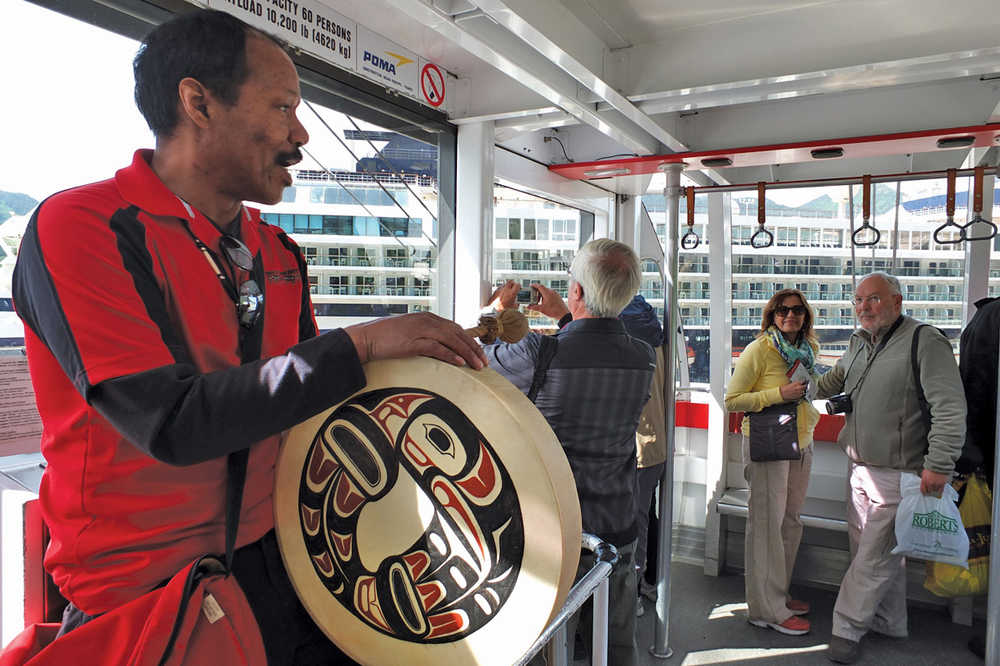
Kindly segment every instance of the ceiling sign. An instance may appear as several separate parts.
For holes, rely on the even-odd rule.
[[[397,44],[361,26],[358,26],[358,39],[357,72],[367,78],[415,99],[421,98],[418,87],[419,63],[417,54],[405,49]]]
[[[443,73],[437,66],[432,63],[422,64],[420,76],[420,84],[424,102],[434,107],[439,107],[443,102],[445,98],[445,81]]]
[[[282,39],[293,47],[316,56],[323,60],[432,107],[439,108],[444,100],[444,75],[435,79],[439,84],[429,96],[421,92],[420,73],[429,66],[440,75],[442,70],[412,52],[330,9],[317,0],[204,0],[207,6],[232,14],[256,28]]]

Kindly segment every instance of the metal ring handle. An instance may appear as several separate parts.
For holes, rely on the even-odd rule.
[[[756,249],[761,249],[769,247],[773,245],[774,239],[773,234],[767,230],[761,225],[755,233],[750,237],[750,245]],[[756,240],[759,235],[765,234],[766,238],[760,241]]]
[[[933,239],[935,243],[946,245],[953,244],[958,244],[966,240],[965,235],[965,227],[956,223],[953,218],[949,216],[944,224],[934,230]],[[939,237],[939,234],[950,226],[954,227],[958,229],[958,238],[953,240]]]
[[[989,240],[993,238],[997,235],[997,226],[991,221],[982,218],[983,202],[983,189],[985,170],[984,166],[977,166],[974,170],[974,200],[973,207],[974,215],[972,220],[962,226],[961,237],[967,241]],[[969,236],[969,230],[975,223],[982,223],[990,226],[991,230],[987,235],[981,236]]]
[[[976,216],[965,225],[960,225],[961,231],[960,235],[963,240],[968,241],[991,240],[997,235],[998,231],[997,225],[991,221],[982,218],[980,214],[976,214]],[[971,226],[977,223],[982,223],[990,226],[991,230],[987,235],[977,236],[969,236],[969,230]]]
[[[685,233],[682,237],[680,242],[682,249],[688,250],[692,250],[696,248],[700,245],[700,238],[695,231],[692,230]]]
[[[852,242],[854,246],[861,247],[869,247],[877,245],[879,243],[881,234],[877,228],[869,224],[867,220],[864,220],[862,226],[855,230],[852,236]],[[858,235],[867,230],[869,230],[874,233],[874,238],[870,242],[858,241]]]

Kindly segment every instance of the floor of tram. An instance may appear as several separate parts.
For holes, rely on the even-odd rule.
[[[655,659],[647,650],[653,641],[655,626],[655,605],[646,600],[644,616],[637,618],[641,664],[650,666],[741,665],[761,666],[775,664],[780,666],[833,664],[826,657],[836,590],[793,585],[794,596],[810,602],[812,629],[809,634],[798,637],[780,635],[772,630],[754,627],[747,622],[743,578],[741,574],[726,574],[718,577],[704,576],[700,566],[673,561],[670,627],[670,645],[674,655],[667,660]],[[862,656],[858,664],[884,666],[976,665],[984,663],[968,650],[967,643],[975,631],[984,632],[985,621],[977,618],[974,628],[953,624],[945,609],[924,607],[911,603],[909,610],[909,639],[899,640],[872,634],[862,639]],[[575,666],[587,663],[577,660]]]

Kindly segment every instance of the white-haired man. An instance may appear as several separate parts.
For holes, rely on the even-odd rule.
[[[640,271],[637,256],[628,246],[605,238],[585,244],[571,265],[568,305],[553,291],[538,284],[541,302],[532,308],[560,321],[561,329],[543,345],[543,336],[532,332],[517,344],[496,344],[486,349],[490,366],[531,397],[533,383],[544,382],[535,388],[535,404],[546,418],[564,448],[574,474],[581,506],[583,529],[617,546],[620,558],[611,576],[609,618],[610,664],[630,666],[636,663],[635,621],[636,579],[633,560],[637,534],[635,500],[636,468],[635,431],[648,396],[656,360],[650,345],[629,336],[618,316],[639,289]],[[500,307],[514,307],[518,284],[510,283],[500,290]],[[594,560],[585,553],[581,558],[579,575],[590,569]],[[569,636],[573,636],[575,621],[568,625]],[[555,349],[551,356],[541,350]]]
[[[950,343],[937,329],[918,330],[920,323],[902,313],[902,296],[898,279],[880,271],[864,277],[857,285],[854,302],[860,328],[852,335],[847,352],[818,383],[820,397],[845,393],[852,405],[838,439],[850,459],[850,490],[848,521],[852,562],[842,582],[835,606],[828,658],[839,663],[853,663],[860,655],[860,638],[870,630],[893,637],[907,637],[905,558],[890,553],[895,544],[894,522],[900,498],[900,476],[904,471],[921,474],[921,492],[938,495],[949,480],[962,447],[965,431],[966,405],[961,381]],[[916,345],[918,375],[914,377],[911,356],[912,345]],[[918,399],[921,387],[929,409],[925,412]]]

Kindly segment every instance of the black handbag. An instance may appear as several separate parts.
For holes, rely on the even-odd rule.
[[[797,415],[797,402],[789,402],[770,406],[759,411],[749,413],[750,424],[749,429],[749,450],[751,462],[763,462],[783,460],[799,460],[801,456],[798,440]]]

